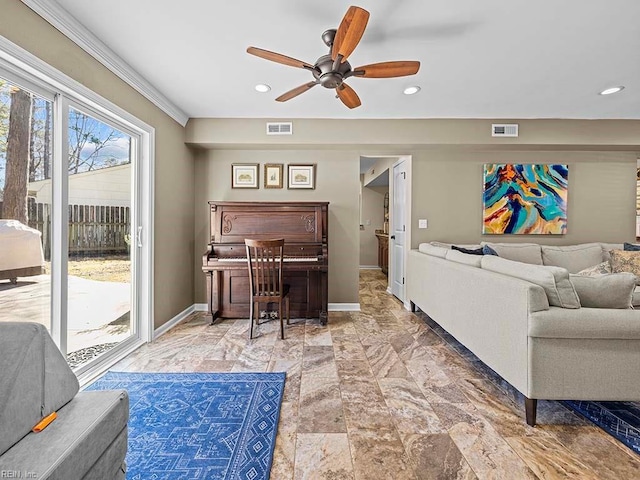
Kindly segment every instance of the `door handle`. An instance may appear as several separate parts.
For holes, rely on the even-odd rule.
[[[390,238],[390,239],[395,240],[396,236],[395,238],[395,235],[392,235]]]

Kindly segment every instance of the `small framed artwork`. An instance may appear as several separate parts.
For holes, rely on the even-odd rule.
[[[315,176],[316,164],[308,164],[304,165],[298,164],[288,164],[288,189],[315,189]]]
[[[283,164],[264,164],[264,188],[283,188]]]
[[[259,188],[259,164],[232,164],[232,188]]]

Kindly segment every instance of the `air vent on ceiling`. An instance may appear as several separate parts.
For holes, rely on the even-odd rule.
[[[292,135],[292,122],[267,122],[266,127],[266,135]]]
[[[518,124],[492,124],[492,137],[518,137]]]

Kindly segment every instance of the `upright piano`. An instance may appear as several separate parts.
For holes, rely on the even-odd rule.
[[[264,239],[285,238],[283,274],[284,282],[290,286],[290,318],[319,318],[322,325],[327,325],[328,293],[328,202],[219,202],[213,201],[208,203],[210,208],[210,238],[207,251],[203,256],[202,269],[206,277],[208,319],[212,322],[218,317],[237,318],[248,318],[250,300],[249,281],[244,238]]]

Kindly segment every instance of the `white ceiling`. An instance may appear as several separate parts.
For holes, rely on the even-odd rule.
[[[111,0],[107,1],[55,0],[63,8],[190,117],[355,118],[611,118],[640,119],[640,0],[436,0],[361,0],[357,4],[372,13],[361,43],[349,59],[352,66],[391,60],[419,60],[422,68],[416,76],[393,79],[352,78],[348,81],[361,98],[362,106],[350,111],[321,85],[283,104],[273,101],[277,96],[312,79],[310,72],[271,62],[245,53],[249,45],[281,53],[311,63],[329,51],[320,38],[324,29],[337,28],[351,1],[341,0],[304,1],[262,0],[213,1],[209,0]],[[626,85],[622,93],[600,97],[597,92],[614,85]],[[423,90],[415,96],[402,95],[403,88],[418,84]],[[256,83],[268,83],[273,89],[265,95],[253,90]]]

